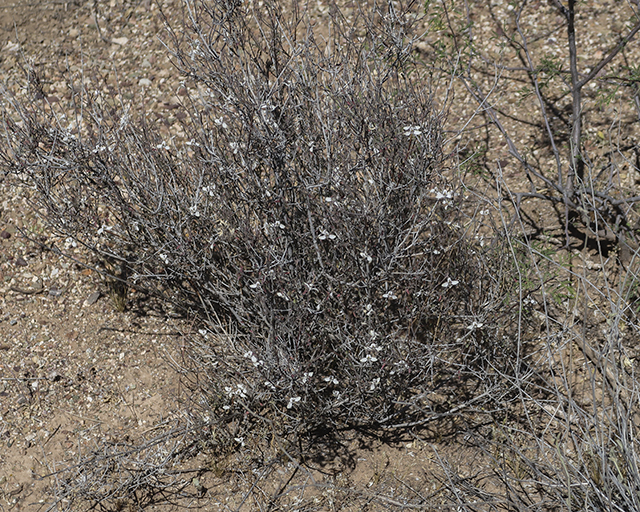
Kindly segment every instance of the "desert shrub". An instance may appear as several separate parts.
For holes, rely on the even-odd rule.
[[[427,395],[432,388],[475,381],[461,397],[465,400],[485,392],[506,371],[514,346],[505,317],[511,305],[504,292],[518,286],[517,280],[504,278],[507,261],[498,257],[499,240],[483,249],[472,241],[460,193],[445,178],[447,161],[442,152],[441,119],[413,60],[411,28],[421,15],[407,6],[368,6],[345,13],[332,6],[330,33],[317,33],[310,13],[294,4],[223,2],[185,3],[185,28],[177,35],[170,28],[166,40],[189,93],[183,106],[189,116],[182,140],[164,141],[144,119],[133,120],[123,111],[110,111],[98,95],[85,94],[82,119],[70,126],[40,101],[27,106],[5,93],[4,163],[35,189],[35,202],[58,232],[98,255],[117,281],[164,297],[201,322],[201,337],[193,340],[182,373],[191,386],[194,415],[229,426],[227,439],[240,439],[241,421],[277,419],[280,432],[300,432],[326,426],[389,426],[421,422],[435,410]]]

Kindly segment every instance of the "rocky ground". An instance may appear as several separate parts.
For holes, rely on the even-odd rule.
[[[108,289],[99,274],[47,248],[59,248],[80,261],[87,261],[79,248],[49,232],[30,207],[29,192],[9,176],[0,182],[0,447],[0,504],[4,510],[30,510],[52,498],[48,494],[55,486],[57,470],[76,461],[82,451],[102,439],[116,441],[134,437],[157,424],[172,419],[177,380],[170,366],[182,333],[189,331],[187,326],[158,312],[117,311]],[[103,74],[103,86],[139,87],[168,129],[176,118],[171,118],[172,86],[166,81],[172,70],[156,37],[162,24],[158,20],[158,5],[154,2],[117,3],[45,2],[0,4],[0,75],[5,86],[18,88],[25,85],[25,68],[30,64],[42,71],[50,104],[69,101],[68,84],[62,77],[68,69],[76,78],[85,66]]]
[[[30,191],[12,177],[0,175],[0,510],[46,510],[55,494],[62,468],[73,465],[88,449],[103,442],[121,443],[136,439],[180,416],[179,381],[173,364],[180,361],[181,345],[193,327],[187,320],[168,315],[161,306],[130,292],[126,310],[121,312],[92,261],[79,247],[50,231],[30,205]],[[128,101],[133,114],[144,112],[164,136],[181,136],[184,116],[179,106],[187,91],[162,42],[165,19],[176,22],[182,18],[181,2],[176,0],[44,1],[0,3],[0,79],[17,98],[26,97],[31,68],[39,70],[46,101],[61,112],[71,108],[70,80],[97,87],[115,102]],[[317,502],[328,510],[359,509],[363,503],[379,503],[381,507],[397,505],[394,495],[417,497],[435,494],[443,487],[442,454],[453,464],[471,473],[487,461],[467,446],[454,421],[443,429],[418,435],[389,440],[366,440],[351,432],[338,439],[339,448],[327,446],[325,460],[308,461],[304,475],[292,461],[268,467],[270,482],[263,485],[262,474],[226,473],[224,461],[198,460],[206,469],[196,480],[187,477],[183,504],[209,509],[259,509],[259,501],[245,500],[254,485],[277,496],[290,486],[293,508],[297,491],[315,485]],[[634,196],[638,177],[632,161],[637,132],[637,114],[627,105],[623,111],[613,104],[602,107],[611,118],[610,129],[604,121],[589,131],[587,143],[601,162],[612,156],[611,146],[626,147],[623,156],[628,162],[611,176]],[[597,60],[623,29],[617,2],[598,2],[591,20],[594,36],[582,54]],[[499,164],[508,185],[522,188],[523,177],[504,144],[492,142],[478,166]],[[532,203],[528,213],[536,223],[554,227],[545,231],[556,238],[551,246],[556,249],[564,234],[550,205]],[[597,250],[575,243],[576,272],[602,268],[605,262]],[[449,120],[452,125],[476,116],[477,126],[484,126],[476,105],[461,93]],[[532,132],[520,131],[517,142],[529,147],[535,157],[553,159]],[[514,90],[500,99],[506,110],[523,101]],[[475,22],[491,33],[491,12]],[[552,31],[539,44],[553,46],[558,35]],[[432,55],[433,41],[418,46],[426,56]],[[586,116],[597,116],[595,95]],[[373,500],[373,490],[385,499]],[[617,141],[606,137],[617,132]]]

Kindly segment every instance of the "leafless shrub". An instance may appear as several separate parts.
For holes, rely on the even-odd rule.
[[[199,429],[193,425],[166,424],[153,431],[162,433],[137,440],[135,444],[123,441],[115,442],[104,442],[80,455],[77,463],[52,472],[48,477],[56,477],[55,498],[47,510],[75,510],[79,507],[84,510],[125,510],[140,509],[160,503],[172,503],[200,497],[204,491],[197,478],[203,473],[201,468],[185,469],[184,462],[190,460],[200,449]]]
[[[637,221],[636,204],[640,199],[624,177],[626,168],[633,168],[637,147],[634,142],[638,111],[636,54],[632,42],[640,29],[640,17],[636,3],[630,3],[613,10],[619,18],[618,28],[606,36],[590,26],[592,17],[600,15],[599,7],[555,0],[542,5],[524,1],[488,5],[484,2],[469,2],[463,10],[454,2],[428,2],[430,23],[429,52],[435,60],[427,64],[437,73],[442,72],[461,86],[457,91],[478,105],[477,117],[486,123],[484,142],[473,129],[460,145],[476,152],[480,160],[489,152],[498,160],[498,153],[507,153],[522,171],[522,186],[512,188],[509,199],[517,210],[526,202],[554,207],[565,229],[565,246],[570,247],[570,237],[578,233],[605,246],[617,245],[626,253],[638,249],[634,227]],[[612,120],[622,104],[634,114]],[[477,128],[478,123],[465,118],[463,127]],[[591,46],[591,55],[583,48]],[[489,18],[477,23],[486,14]],[[504,151],[495,151],[504,144]],[[531,135],[523,140],[522,133]]]
[[[529,347],[512,381],[514,392],[508,408],[512,416],[488,428],[470,432],[469,437],[487,458],[486,471],[480,470],[462,482],[446,460],[441,461],[448,492],[460,509],[555,510],[636,510],[638,485],[636,429],[638,410],[638,385],[635,365],[637,338],[637,193],[632,178],[637,174],[637,89],[635,85],[637,47],[629,44],[640,29],[637,4],[617,5],[622,20],[605,45],[595,38],[589,18],[597,12],[595,6],[555,1],[547,3],[517,2],[501,3],[431,3],[430,43],[422,48],[437,60],[427,65],[461,86],[453,90],[474,100],[478,107],[459,133],[461,144],[472,149],[465,163],[469,171],[480,173],[495,191],[496,204],[507,224],[533,236],[510,240],[525,251],[521,259],[528,264],[536,281],[534,313],[541,328],[515,344]],[[581,57],[581,42],[597,45],[600,51]],[[554,243],[556,217],[562,229],[562,251]],[[512,170],[515,161],[522,176],[506,179],[505,166]],[[544,211],[545,217],[531,217],[534,210]],[[484,140],[479,140],[478,129],[484,130]]]
[[[122,269],[111,278],[164,296],[204,321],[204,341],[194,344],[189,372],[197,383],[206,417],[243,418],[249,410],[256,418],[277,415],[285,430],[298,432],[324,425],[390,425],[418,421],[430,405],[425,395],[437,380],[470,378],[480,368],[509,356],[512,350],[495,313],[504,308],[501,297],[505,285],[490,274],[495,261],[465,236],[457,192],[444,180],[440,124],[427,91],[414,77],[410,28],[418,17],[409,6],[355,8],[349,16],[333,7],[329,35],[315,34],[309,13],[292,6],[185,3],[186,29],[179,35],[169,30],[168,44],[178,66],[194,86],[185,106],[193,118],[185,145],[170,146],[145,125],[135,125],[122,113],[108,113],[88,94],[80,131],[74,134],[45,107],[31,108],[4,97],[21,121],[6,119],[3,146],[4,162],[36,189],[39,203],[58,230]]]

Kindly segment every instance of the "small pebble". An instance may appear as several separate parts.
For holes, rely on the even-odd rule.
[[[88,305],[92,305],[96,303],[100,297],[101,296],[101,292],[100,291],[96,291],[89,295],[85,300],[85,304]]]
[[[55,288],[57,287],[51,287],[49,291],[49,295],[54,297],[58,297],[63,294],[63,289]]]
[[[11,235],[8,231],[4,230],[1,232],[0,233],[0,238],[4,239],[8,239],[12,236]]]
[[[26,260],[21,256],[20,256],[15,260],[15,264],[19,266],[27,266],[28,264]]]

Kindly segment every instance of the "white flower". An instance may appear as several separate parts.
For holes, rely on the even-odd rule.
[[[467,328],[469,330],[474,330],[482,328],[484,324],[480,322],[473,321]]]
[[[257,282],[248,286],[252,289],[256,289],[261,285],[259,284],[261,283]]]
[[[360,362],[363,363],[369,363],[376,362],[378,359],[376,357],[369,354],[367,354],[366,357],[360,359]]]
[[[336,237],[336,235],[332,234],[329,233],[324,230],[322,230],[320,236],[319,234],[318,239],[322,240],[331,239],[329,240],[334,240]]]
[[[396,300],[398,298],[395,294],[394,292],[388,292],[384,294],[383,293],[383,298],[392,300]]]
[[[421,127],[419,126],[405,126],[404,129],[404,135],[409,137],[413,135],[414,136],[418,136],[422,134]]]
[[[338,386],[339,382],[335,377],[331,376],[328,376],[323,378],[324,381]]]
[[[301,397],[297,396],[299,397],[293,397],[289,398],[289,401],[287,405],[287,409],[291,409],[292,408],[294,403],[300,402],[301,398]]]
[[[375,378],[371,383],[369,390],[372,391],[374,391],[376,387],[379,383],[380,382],[380,378]]]
[[[165,254],[159,254],[159,258],[166,264],[168,263],[168,256]]]
[[[237,388],[238,388],[235,392],[235,394],[239,395],[242,398],[246,398],[247,394],[247,390],[245,386],[241,384],[237,384]]]
[[[281,298],[282,298],[287,301],[291,300],[286,296],[286,295],[281,292],[277,292],[276,295]]]
[[[360,256],[365,259],[366,259],[368,263],[371,263],[373,258],[364,251],[362,252],[360,252]]]
[[[238,437],[233,439],[242,446],[245,446],[244,439],[243,437]]]
[[[457,280],[453,280],[449,277],[448,277],[446,282],[444,282],[441,286],[444,288],[449,288],[455,286],[459,284],[459,281]]]
[[[302,384],[306,384],[311,377],[313,376],[313,372],[306,372],[303,374],[302,383]]]

